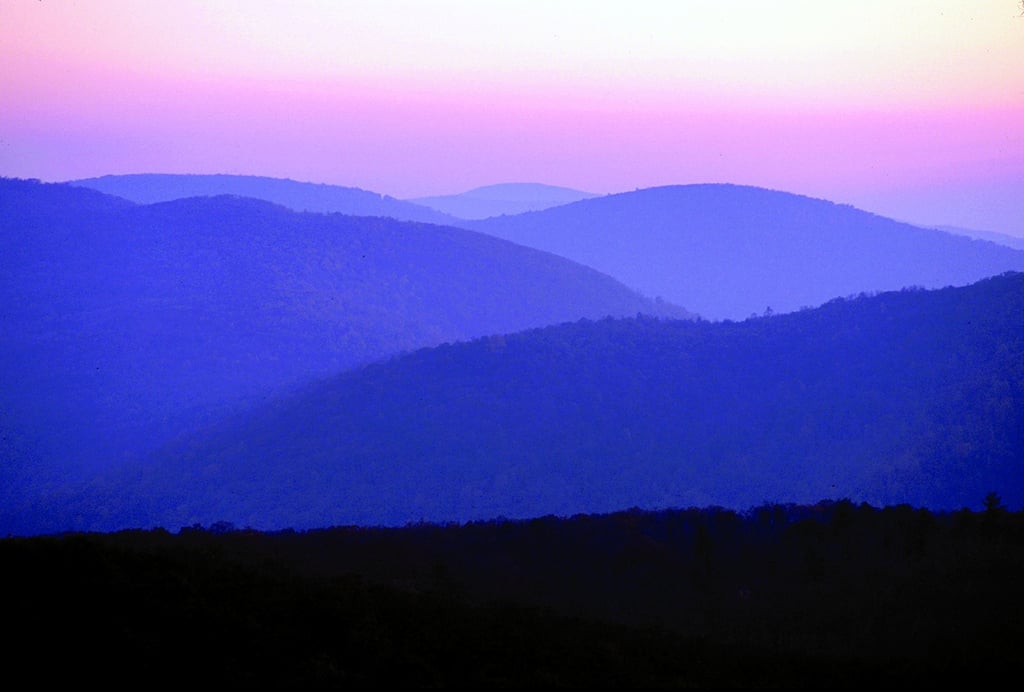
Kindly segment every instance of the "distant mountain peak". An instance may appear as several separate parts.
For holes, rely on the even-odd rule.
[[[1008,270],[1024,270],[1024,252],[894,220],[849,205],[800,194],[726,182],[659,186],[606,195],[528,213],[466,222],[464,226],[575,260],[611,276],[643,293],[683,305],[708,319],[743,319],[771,307],[774,312],[788,312],[819,305],[831,298],[914,285],[936,288],[948,285],[962,285]]]
[[[486,185],[456,194],[416,198],[407,200],[462,219],[475,220],[504,215],[511,215],[540,210],[593,198],[600,195],[571,188],[531,182],[518,182]]]
[[[558,202],[568,202],[599,196],[595,194],[567,187],[549,185],[540,183],[520,182],[516,183],[503,183],[481,186],[462,193],[464,196],[481,199],[516,201],[523,201],[546,200]]]

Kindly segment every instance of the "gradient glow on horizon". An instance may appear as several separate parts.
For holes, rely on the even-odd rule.
[[[1024,182],[1024,8],[1014,0],[779,0],[769,3],[706,1],[651,2],[503,1],[368,2],[215,0],[54,2],[0,0],[0,175],[57,181],[105,174],[146,172],[254,174],[352,186],[405,198],[457,192],[498,182],[542,182],[604,194],[660,185],[711,182],[750,184],[831,199],[904,220],[1024,235],[1019,199]]]

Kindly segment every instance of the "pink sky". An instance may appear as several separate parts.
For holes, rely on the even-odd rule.
[[[352,186],[401,197],[451,193],[496,182],[540,182],[604,193],[658,185],[716,181],[752,184],[825,198],[906,220],[1024,235],[1019,199],[1024,186],[1024,21],[1020,4],[1011,0],[864,0],[858,4],[780,0],[773,3],[663,2],[339,2],[153,1],[101,0],[85,3],[0,1],[0,174],[54,181],[114,173],[153,172],[256,174]]]

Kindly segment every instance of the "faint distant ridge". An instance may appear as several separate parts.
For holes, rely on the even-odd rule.
[[[454,219],[433,209],[385,195],[357,188],[259,176],[218,174],[130,174],[126,175],[112,175],[68,181],[73,185],[86,187],[143,204],[149,204],[184,198],[202,196],[234,195],[271,201],[294,210],[322,213],[340,213],[358,216],[390,217],[399,220],[449,225]]]
[[[964,236],[980,240],[984,240],[1014,248],[1020,250],[1024,250],[1024,237],[1015,236],[998,232],[942,225],[932,227],[938,230],[947,232],[956,235]]]
[[[649,188],[598,197],[533,212],[459,223],[466,227],[560,255],[602,271],[646,295],[682,305],[708,319],[743,319],[766,311],[787,312],[820,305],[832,298],[913,286],[932,288],[964,285],[1005,271],[1024,271],[1024,251],[890,219],[847,205],[787,192],[733,184],[691,184]]]
[[[531,211],[536,211],[596,197],[599,195],[570,188],[536,183],[505,183],[478,187],[459,194],[415,198],[408,201],[435,209],[440,212],[466,220],[475,220],[504,215],[513,215]]]

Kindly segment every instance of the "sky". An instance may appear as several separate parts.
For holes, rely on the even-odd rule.
[[[545,0],[318,1],[202,0],[0,0],[0,175],[55,181],[122,173],[228,173],[261,175],[356,187],[402,198],[446,194],[502,182],[539,182],[604,194],[662,185],[720,182],[755,185],[828,199],[902,220],[1024,235],[1024,215],[1017,204],[1024,187],[1024,12],[1020,0],[776,0],[772,2]]]

